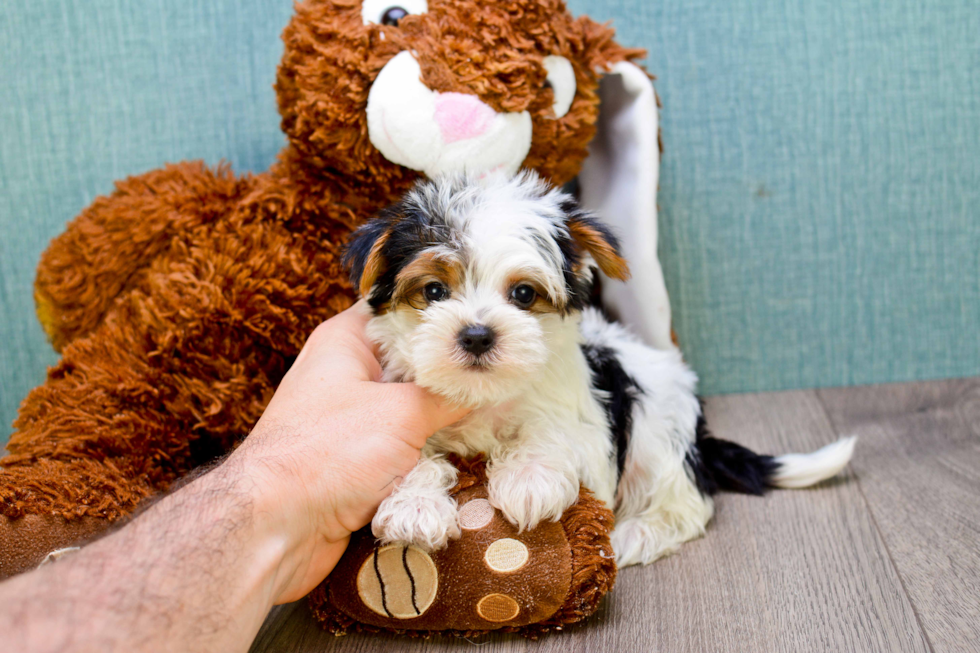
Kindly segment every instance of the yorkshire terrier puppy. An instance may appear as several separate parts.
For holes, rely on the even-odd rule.
[[[582,483],[616,512],[613,546],[619,566],[651,562],[702,534],[713,512],[712,494],[721,488],[759,494],[767,487],[805,487],[837,474],[852,456],[854,438],[843,439],[809,455],[765,456],[707,435],[695,391],[696,378],[676,350],[653,350],[589,305],[598,269],[614,280],[630,276],[614,235],[572,198],[527,173],[511,179],[491,178],[479,181],[456,178],[420,182],[406,198],[354,232],[346,257],[352,279],[373,312],[367,335],[380,346],[386,381],[412,381],[453,402],[475,409],[467,418],[429,438],[418,464],[381,505],[372,523],[373,532],[383,543],[400,542],[434,550],[460,534],[456,505],[447,492],[456,483],[456,471],[443,454],[487,454],[490,502],[521,530],[558,518],[577,498]]]

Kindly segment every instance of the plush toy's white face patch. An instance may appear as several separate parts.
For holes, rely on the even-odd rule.
[[[532,174],[509,181],[496,174],[481,186],[459,180],[444,180],[420,184],[406,199],[355,233],[347,257],[354,279],[376,313],[367,334],[381,346],[387,380],[412,381],[459,404],[482,406],[508,401],[520,393],[559,348],[556,338],[567,338],[566,319],[587,303],[595,265],[623,276],[626,266],[617,253],[615,239],[588,215],[580,212],[571,197],[545,187]]]
[[[511,113],[498,113],[474,95],[451,92],[443,93],[433,92],[422,83],[419,64],[410,52],[404,51],[392,58],[380,72],[370,90],[367,107],[369,135],[372,144],[390,161],[422,172],[430,178],[449,173],[485,174],[501,172],[512,176],[518,171],[531,146],[532,120],[529,112]]]

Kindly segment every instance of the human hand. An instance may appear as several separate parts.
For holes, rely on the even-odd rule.
[[[461,418],[468,412],[445,404],[440,399],[413,384],[381,383],[381,368],[364,330],[369,317],[364,306],[358,305],[321,324],[310,337],[254,429],[228,461],[229,468],[238,468],[254,482],[252,490],[262,533],[271,536],[284,550],[276,582],[276,602],[296,601],[314,588],[332,569],[346,547],[350,534],[368,523],[380,503],[413,468],[429,435]]]

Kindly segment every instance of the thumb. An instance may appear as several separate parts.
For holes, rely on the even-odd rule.
[[[412,383],[399,383],[395,384],[387,384],[390,388],[402,395],[403,404],[412,407],[412,422],[420,427],[422,438],[427,438],[437,431],[458,421],[470,413],[472,409],[455,405],[444,399]]]

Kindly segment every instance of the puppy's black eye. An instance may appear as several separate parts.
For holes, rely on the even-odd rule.
[[[543,85],[542,86],[542,90],[552,89],[553,91],[553,85],[550,79],[546,79]]]
[[[425,298],[428,302],[436,302],[448,298],[449,294],[449,290],[441,284],[436,282],[433,282],[426,285],[423,291]]]
[[[527,308],[531,306],[537,297],[537,293],[532,286],[526,284],[522,284],[512,288],[510,295],[512,301],[518,306],[522,308]]]
[[[388,26],[397,26],[400,20],[408,15],[408,11],[400,6],[393,6],[384,11],[382,15],[381,24]]]

